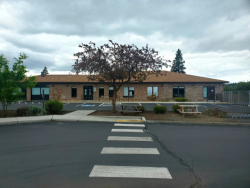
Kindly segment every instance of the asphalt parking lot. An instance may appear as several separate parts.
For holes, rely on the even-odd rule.
[[[89,187],[121,187],[119,188],[138,187],[148,188],[157,187],[170,187],[174,188],[185,187],[189,187],[197,183],[201,183],[202,187],[211,188],[217,187],[224,188],[250,188],[250,127],[228,126],[194,125],[184,125],[146,124],[145,132],[140,133],[134,132],[112,132],[112,128],[120,129],[123,127],[115,127],[114,123],[100,122],[47,122],[45,123],[35,123],[0,126],[1,137],[0,142],[0,187],[9,188],[45,188],[56,187],[64,188],[73,187],[78,188]],[[98,171],[105,176],[94,176],[93,170],[96,165],[100,166],[119,167],[131,166],[135,168],[148,167],[156,169],[166,167],[172,178],[158,178],[157,176],[153,178],[117,177],[109,177],[108,171]],[[126,154],[102,153],[106,147],[113,148],[120,148],[124,151],[129,148],[139,148],[148,149],[153,148],[159,152],[158,154]],[[134,141],[111,141],[107,139],[112,136],[121,137],[149,137],[153,140],[150,142]],[[134,172],[134,176],[143,172],[139,170]],[[116,169],[116,176],[123,173]],[[129,127],[129,129],[141,129],[137,127]]]
[[[237,113],[250,114],[250,107],[233,104],[213,103],[189,103],[187,104],[199,105],[199,111],[203,111],[207,109],[214,108],[219,108],[219,109],[227,112],[228,113]],[[71,111],[78,110],[112,110],[112,104],[110,103],[64,103],[64,109],[62,110],[73,110]],[[153,107],[158,104],[158,105],[162,105],[167,106],[167,111],[172,111],[172,106],[175,104],[171,103],[165,103],[158,102],[154,103],[132,103],[130,104],[142,105],[145,107],[146,111],[153,111]],[[33,105],[42,107],[44,103],[40,102],[17,102],[19,103],[14,103],[9,106],[8,105],[8,110],[15,110],[23,106],[28,106]],[[119,104],[121,103],[117,103],[117,109],[119,109]],[[0,104],[0,109],[1,111],[2,107]]]

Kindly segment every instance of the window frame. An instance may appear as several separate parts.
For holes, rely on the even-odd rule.
[[[157,86],[148,86],[147,89],[147,97],[149,97],[149,96],[154,94],[154,88],[157,88],[157,91],[156,98],[160,97],[159,96],[159,87]],[[151,88],[152,93],[148,95],[148,88]]]
[[[173,95],[172,93],[173,98],[180,97],[185,98],[185,86],[173,86],[173,88],[172,92],[173,91]],[[182,96],[180,96],[179,88],[180,89],[184,89],[184,95]],[[177,88],[178,90],[178,96],[174,96],[174,92],[173,90],[175,89]]]
[[[104,87],[99,87],[99,98],[101,98],[103,96],[104,98]],[[101,95],[100,94],[100,89],[103,89],[103,95]]]
[[[109,98],[112,98],[114,94],[114,88],[113,87],[109,87]],[[113,89],[110,89],[111,88]],[[112,92],[111,93],[111,91],[112,91]],[[111,94],[112,94],[112,95],[111,96]]]
[[[77,87],[71,87],[71,98],[77,98]],[[73,96],[73,89],[75,89],[75,96]]]
[[[207,89],[208,87],[207,86],[203,86],[203,98],[207,98]],[[206,97],[204,97],[204,88],[206,88]]]
[[[123,87],[123,97],[134,97],[134,94],[132,96],[129,95],[130,91],[133,91],[133,93],[134,93],[134,88],[135,87],[131,87],[127,86],[129,87]],[[124,95],[124,88],[127,88],[127,96]],[[131,88],[132,88],[133,88],[132,90]]]

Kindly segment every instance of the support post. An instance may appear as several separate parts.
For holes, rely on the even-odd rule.
[[[239,101],[240,91],[238,91],[238,103],[239,105]]]
[[[232,103],[232,91],[230,91],[230,103]]]
[[[43,98],[43,110],[44,108],[44,88],[42,92]]]
[[[249,100],[248,105],[250,108],[250,90],[249,93]]]

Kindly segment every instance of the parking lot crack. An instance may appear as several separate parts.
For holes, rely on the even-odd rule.
[[[145,132],[152,136],[154,140],[155,141],[159,144],[162,149],[169,155],[173,157],[178,163],[187,168],[188,168],[189,172],[194,176],[195,180],[195,182],[191,185],[187,188],[200,188],[202,185],[202,180],[193,169],[193,167],[191,167],[182,159],[178,156],[173,151],[169,150],[165,144],[163,144],[155,134],[149,132],[148,130],[148,126],[146,125],[145,124],[144,132]]]

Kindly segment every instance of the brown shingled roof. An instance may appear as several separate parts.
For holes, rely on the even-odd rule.
[[[148,75],[146,80],[143,81],[146,82],[215,82],[226,83],[229,81],[215,79],[202,77],[179,73],[164,71],[162,71],[163,74],[166,74],[166,76],[164,75],[163,76],[159,75],[157,78],[157,76],[152,74]],[[41,82],[59,82],[57,83],[66,82],[79,82],[77,83],[85,82],[96,83],[99,81],[89,81],[87,77],[87,75],[46,75],[45,77],[41,77],[40,75],[38,76],[36,76],[36,80],[38,83]]]

